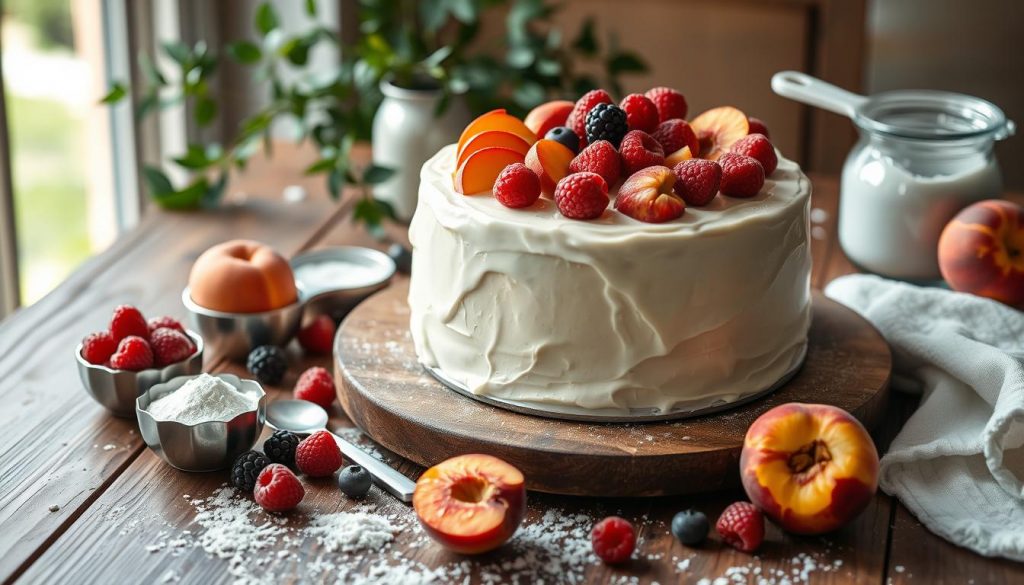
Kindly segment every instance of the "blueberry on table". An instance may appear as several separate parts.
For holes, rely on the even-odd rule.
[[[697,510],[690,509],[677,513],[673,518],[671,524],[671,533],[683,544],[689,546],[695,546],[701,544],[706,538],[710,529],[709,521],[705,514]]]
[[[342,492],[349,497],[354,498],[361,498],[366,496],[369,491],[372,484],[372,478],[369,472],[363,467],[356,465],[351,465],[343,468],[338,477],[338,485]]]

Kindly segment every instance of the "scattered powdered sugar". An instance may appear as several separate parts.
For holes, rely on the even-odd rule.
[[[386,518],[364,512],[339,512],[330,514],[314,517],[310,526],[305,529],[304,534],[316,537],[319,543],[329,552],[352,552],[362,550],[377,550],[393,540],[396,529]]]
[[[203,373],[172,392],[154,401],[147,410],[154,419],[164,421],[175,421],[190,425],[208,421],[225,421],[254,408],[253,399],[219,378]]]
[[[704,577],[697,581],[697,585],[735,585],[751,583],[758,585],[795,585],[806,584],[819,579],[815,576],[821,573],[834,573],[840,571],[843,564],[842,560],[837,559],[832,561],[822,559],[815,555],[800,553],[790,559],[791,567],[787,568],[784,564],[780,567],[772,567],[762,566],[760,558],[756,556],[748,564],[729,567],[718,577]]]

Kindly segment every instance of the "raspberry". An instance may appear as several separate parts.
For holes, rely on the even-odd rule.
[[[753,158],[760,162],[766,176],[771,175],[777,167],[778,161],[777,155],[773,146],[769,140],[762,134],[750,134],[735,142],[730,148],[730,152],[745,155]]]
[[[625,111],[612,104],[597,104],[587,115],[585,127],[587,141],[592,143],[598,140],[608,140],[613,146],[618,147],[623,137],[629,130]]]
[[[736,502],[727,507],[719,518],[716,524],[716,530],[726,543],[740,551],[749,553],[754,551],[760,546],[764,539],[765,527],[763,513],[750,502]]]
[[[642,131],[636,130],[630,132],[623,138],[620,150],[620,155],[623,161],[626,174],[631,175],[639,170],[652,166],[663,165],[665,160],[663,147],[652,136]]]
[[[315,433],[300,442],[296,450],[295,457],[296,465],[301,472],[311,477],[324,477],[329,476],[342,467],[343,459],[339,447],[330,433],[322,430]]]
[[[143,337],[135,336],[128,336],[121,340],[116,351],[110,358],[110,368],[121,370],[140,371],[151,367],[155,364],[153,354],[148,342]]]
[[[587,115],[594,106],[600,103],[606,103],[610,104],[614,103],[609,94],[604,89],[596,89],[588,92],[581,97],[575,104],[574,108],[567,119],[566,126],[573,130],[580,140],[580,146],[585,146],[586,142],[586,135],[585,128]]]
[[[294,398],[315,403],[326,409],[330,407],[335,397],[336,389],[332,376],[324,367],[313,367],[308,369],[300,375],[294,389]]]
[[[306,352],[317,354],[331,354],[336,327],[333,320],[327,315],[319,315],[309,324],[300,330],[297,335],[298,342]]]
[[[596,218],[602,215],[609,203],[608,188],[607,184],[601,176],[592,172],[581,172],[568,175],[557,183],[553,196],[556,205],[563,216],[573,219],[587,220]]]
[[[734,197],[749,198],[758,194],[764,183],[764,170],[759,161],[751,157],[734,153],[727,153],[720,157],[718,161],[722,169],[722,175],[720,185],[720,190],[723,195]]]
[[[521,208],[530,206],[539,198],[541,191],[540,177],[522,163],[513,163],[504,168],[495,181],[493,189],[493,195],[503,205],[510,208]]]
[[[254,498],[257,503],[266,510],[272,512],[283,512],[295,508],[303,499],[305,491],[301,483],[291,470],[280,464],[274,463],[265,467],[258,476],[254,490]]]
[[[611,143],[605,140],[599,140],[589,145],[569,163],[569,173],[589,172],[596,173],[604,179],[607,185],[614,185],[621,176],[621,158]]]
[[[670,119],[658,125],[652,136],[662,147],[666,155],[674,153],[684,147],[688,146],[692,157],[698,156],[700,147],[698,139],[692,128],[685,120],[677,119]]]
[[[153,353],[155,366],[161,367],[182,361],[192,355],[196,349],[191,340],[182,332],[168,328],[158,328],[150,335],[150,346]]]
[[[129,336],[135,336],[147,338],[149,334],[149,327],[145,319],[139,310],[132,306],[128,305],[120,305],[114,309],[110,325],[109,330],[114,339],[119,342],[123,339]]]
[[[104,331],[89,334],[83,339],[81,352],[81,356],[89,363],[97,365],[101,365],[107,362],[118,347],[118,343],[109,332]]]
[[[677,179],[674,185],[674,190],[688,205],[701,206],[707,205],[717,194],[722,176],[722,167],[716,162],[703,159],[690,159],[679,163],[672,169]]]
[[[758,118],[754,117],[748,117],[749,134],[759,133],[770,139],[770,135],[766,124]]]
[[[595,554],[606,563],[620,563],[629,559],[633,552],[636,541],[635,530],[631,523],[621,517],[609,516],[595,525],[591,534],[592,544]]]
[[[673,89],[665,87],[656,87],[647,91],[645,94],[655,105],[659,114],[659,121],[662,122],[674,118],[685,119],[688,111],[688,106],[685,97],[680,93]]]
[[[169,316],[162,316],[164,317],[155,318],[148,320],[148,329],[150,334],[160,328],[173,329],[185,334],[185,329],[181,322]]]
[[[628,126],[630,130],[641,130],[649,133],[654,131],[659,122],[659,115],[658,110],[654,103],[644,95],[635,93],[627,95],[621,102],[620,107],[626,112]]]

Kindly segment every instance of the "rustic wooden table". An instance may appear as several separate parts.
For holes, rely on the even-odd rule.
[[[138,228],[78,270],[50,296],[0,323],[0,528],[0,580],[4,582],[88,583],[231,582],[240,577],[271,582],[357,582],[360,575],[373,574],[379,582],[422,582],[432,575],[440,582],[567,582],[694,583],[723,577],[735,582],[784,581],[883,583],[1024,583],[1024,565],[980,557],[928,533],[901,504],[880,493],[861,517],[837,533],[821,538],[792,537],[769,525],[767,540],[756,557],[737,552],[713,539],[700,549],[686,549],[672,538],[666,526],[675,512],[692,505],[714,518],[729,503],[742,497],[738,491],[697,497],[599,501],[532,494],[527,529],[500,551],[469,561],[432,544],[415,525],[408,508],[378,493],[360,505],[345,499],[330,481],[310,483],[300,511],[279,522],[255,512],[252,525],[264,525],[264,547],[236,552],[217,547],[225,543],[208,520],[217,514],[215,505],[194,503],[212,495],[226,482],[227,473],[187,474],[167,466],[143,444],[134,420],[113,418],[87,397],[80,386],[71,353],[83,334],[105,327],[111,307],[132,302],[150,314],[186,315],[178,299],[193,260],[208,246],[232,236],[266,241],[286,255],[342,243],[383,247],[349,220],[358,194],[348,193],[337,203],[328,200],[318,180],[298,179],[311,158],[308,153],[281,147],[273,161],[256,165],[232,187],[231,201],[218,211],[198,213],[150,213]],[[400,529],[393,543],[375,552],[330,552],[305,528],[312,512],[329,513],[353,508],[387,514]],[[816,288],[853,269],[835,242],[837,183],[833,177],[814,176],[813,283]],[[594,519],[613,512],[638,521],[641,541],[635,561],[622,567],[608,568],[586,555],[585,532]],[[912,400],[895,396],[886,424],[875,433],[883,449],[914,406]],[[287,397],[298,373],[312,364],[330,367],[330,357],[308,358],[294,352],[297,364],[279,388],[268,389],[272,399]],[[297,204],[281,200],[282,187],[297,181],[310,189],[310,198]],[[244,373],[243,367],[215,355],[206,355],[205,370]],[[351,426],[336,407],[331,422],[338,429]],[[414,478],[421,469],[397,460],[399,468]],[[699,476],[679,479],[700,483]]]

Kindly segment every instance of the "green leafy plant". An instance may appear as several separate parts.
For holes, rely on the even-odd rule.
[[[177,209],[216,205],[224,191],[231,168],[243,168],[260,146],[270,152],[272,125],[286,118],[298,128],[299,140],[310,140],[319,151],[319,159],[305,170],[307,175],[324,174],[330,194],[337,198],[345,184],[361,188],[353,217],[374,229],[394,214],[388,205],[374,199],[368,186],[388,180],[393,170],[374,165],[355,170],[349,158],[353,143],[370,138],[371,121],[382,98],[378,87],[383,78],[405,88],[435,88],[443,91],[439,112],[456,96],[465,100],[474,114],[501,106],[520,116],[548,99],[571,98],[600,85],[621,94],[620,75],[645,71],[644,61],[634,53],[620,49],[613,37],[603,47],[592,19],[585,21],[573,39],[567,42],[553,20],[557,7],[546,0],[359,0],[360,37],[355,46],[343,46],[337,32],[314,23],[300,34],[285,34],[272,4],[264,3],[257,7],[253,23],[259,42],[243,40],[227,45],[226,52],[233,61],[249,67],[267,86],[271,102],[244,120],[234,138],[225,144],[189,144],[185,152],[170,161],[191,173],[191,181],[177,188],[160,168],[146,165],[141,171],[150,194],[161,206]],[[198,127],[209,125],[217,116],[217,103],[211,95],[210,82],[221,59],[201,41],[192,46],[173,42],[160,47],[178,69],[175,76],[166,75],[147,54],[140,55],[141,82],[134,88],[138,118],[173,105],[187,103]],[[330,72],[314,71],[308,66],[311,51],[322,43],[336,47],[341,58],[336,70]],[[484,14],[499,14],[505,11],[503,36],[484,34]],[[117,103],[132,94],[124,84],[114,84],[103,102]],[[304,2],[308,16],[316,15],[315,0]]]

